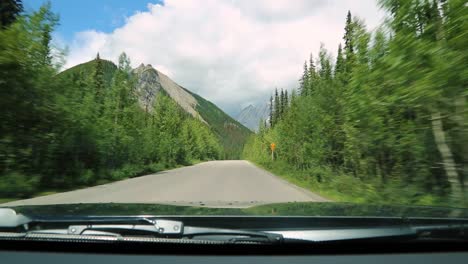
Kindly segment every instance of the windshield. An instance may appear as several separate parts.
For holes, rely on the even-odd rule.
[[[468,203],[468,73],[466,67],[468,59],[468,7],[463,0],[267,1],[204,1],[158,0],[117,1],[3,0],[0,6],[0,207],[12,207],[18,212],[39,216],[92,215],[178,215],[411,217],[466,218]]]

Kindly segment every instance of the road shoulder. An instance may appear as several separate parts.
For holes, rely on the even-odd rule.
[[[308,190],[288,181],[280,176],[276,175],[262,167],[250,161],[246,160],[245,160],[247,163],[263,171],[270,176],[278,181],[279,181],[303,193],[308,196],[312,199],[318,202],[331,202],[331,200],[325,198],[313,192]]]

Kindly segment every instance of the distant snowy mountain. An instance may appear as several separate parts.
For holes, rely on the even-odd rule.
[[[258,106],[250,105],[243,109],[241,111],[236,118],[238,122],[253,131],[258,131],[260,120],[267,120],[269,117],[269,105],[270,104],[266,103],[264,105]]]

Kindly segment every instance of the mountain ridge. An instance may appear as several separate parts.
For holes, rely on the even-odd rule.
[[[236,120],[243,125],[248,128],[252,131],[257,132],[259,128],[260,120],[267,121],[269,117],[269,103],[266,103],[259,106],[257,106],[250,104],[246,107],[242,109],[236,117]]]

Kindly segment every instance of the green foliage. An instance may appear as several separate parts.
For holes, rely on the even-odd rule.
[[[167,168],[190,164],[195,160],[209,160],[221,158],[222,147],[212,128],[184,112],[172,99],[162,92],[157,94],[153,112],[147,113],[140,107],[134,90],[135,82],[128,56],[124,53],[119,56],[119,66],[98,57],[94,60],[74,67],[58,74],[55,59],[51,54],[50,33],[58,22],[57,16],[50,12],[50,4],[46,4],[36,12],[19,16],[16,22],[0,31],[0,108],[0,197],[21,198],[39,193],[43,190],[61,190],[104,183],[154,172]],[[246,134],[242,134],[239,143]]]
[[[12,197],[25,198],[36,192],[38,187],[39,179],[38,175],[31,176],[27,176],[21,173],[17,172],[11,172],[7,174],[0,177],[0,197]]]
[[[66,79],[70,79],[76,81],[82,80],[83,79],[87,79],[87,81],[92,81],[91,78],[86,78],[91,76],[95,70],[97,66],[97,60],[92,60],[92,61],[80,64],[68,69],[65,71],[60,73],[60,76]],[[108,60],[102,59],[100,57],[100,62],[102,66],[103,70],[103,75],[105,86],[106,87],[110,86],[113,80],[114,75],[116,70],[117,70],[117,66],[112,62]]]
[[[208,123],[211,130],[216,135],[222,146],[222,153],[221,158],[226,159],[239,159],[241,155],[246,139],[253,133],[250,130],[226,114],[214,104],[193,93],[189,92],[195,97],[198,103],[196,109],[204,120]]]
[[[466,87],[467,79],[466,62],[467,28],[467,8],[459,0],[443,1],[399,1],[387,0],[380,3],[392,16],[385,25],[372,34],[366,31],[364,23],[358,18],[352,18],[349,12],[346,19],[344,52],[339,45],[337,61],[333,66],[328,53],[322,46],[319,55],[317,70],[305,71],[299,85],[302,92],[297,99],[292,100],[287,113],[273,126],[250,138],[244,150],[244,157],[271,168],[277,168],[292,181],[325,194],[339,201],[428,204],[447,203],[463,205],[466,200],[468,163],[468,117],[466,107]],[[275,161],[271,161],[269,146],[273,142],[277,145]],[[304,87],[306,77],[309,87]]]
[[[23,8],[22,1],[20,0],[2,0],[0,3],[0,27],[4,28],[8,26],[14,22],[19,14],[22,12]]]
[[[279,94],[277,89],[275,89],[275,95],[273,100],[273,96],[271,96],[270,101],[270,119],[269,123],[270,127],[273,127],[281,120],[288,110],[290,101],[289,99],[287,90],[285,90],[281,89]],[[308,79],[308,75],[304,75],[304,79]],[[305,92],[305,89],[301,91]]]

